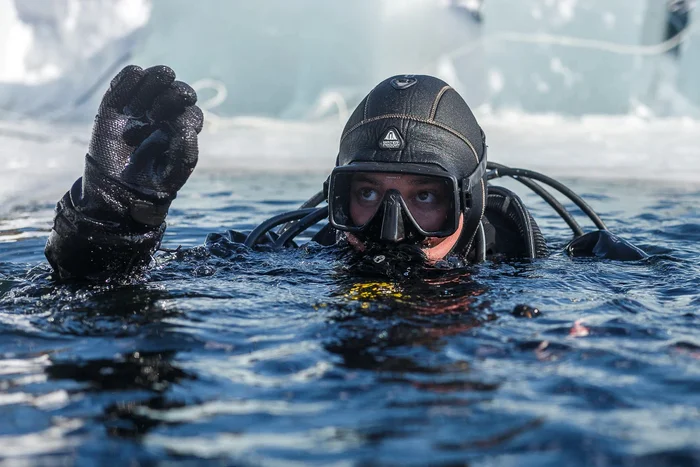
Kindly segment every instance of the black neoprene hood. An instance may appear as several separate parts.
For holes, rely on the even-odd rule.
[[[460,179],[470,176],[484,156],[485,143],[482,132],[470,108],[457,92],[441,79],[425,75],[401,75],[386,79],[374,88],[357,107],[349,119],[342,134],[337,162],[337,167],[357,162],[390,162],[434,164]]]

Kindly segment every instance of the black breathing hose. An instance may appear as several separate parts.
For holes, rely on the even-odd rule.
[[[317,223],[328,216],[328,205],[320,208],[317,208],[312,212],[296,222],[294,222],[286,231],[285,230],[275,242],[273,248],[275,249],[279,249],[284,247],[298,235],[311,226]]]
[[[487,162],[487,168],[490,172],[486,175],[488,180],[508,176],[520,182],[542,198],[546,203],[550,205],[571,229],[576,238],[584,234],[583,230],[570,212],[552,194],[534,180],[536,180],[553,188],[566,197],[582,210],[597,227],[602,230],[607,230],[605,224],[590,206],[578,195],[560,182],[538,172],[526,169],[512,168],[493,162]],[[317,209],[317,205],[325,200],[324,191],[319,191],[296,210],[280,214],[269,219],[258,226],[247,236],[244,244],[249,247],[254,246],[259,240],[271,230],[279,225],[284,224],[278,231],[279,236],[272,247],[278,249],[287,246],[293,239],[311,226],[328,216],[328,205]]]
[[[300,209],[315,207],[319,204],[325,200],[324,191],[320,191],[314,195],[302,204],[299,208]],[[289,229],[296,221],[291,221],[286,223],[278,230],[277,234],[281,235]]]
[[[514,179],[529,188],[551,206],[555,211],[567,224],[571,229],[575,237],[581,236],[584,233],[580,225],[571,214],[553,195],[540,185],[530,179],[521,177],[514,178]],[[489,180],[504,176],[497,168],[489,172],[488,177]],[[499,164],[493,163],[493,165],[499,167],[508,168]]]
[[[317,210],[316,208],[306,208],[280,214],[269,219],[258,226],[248,235],[244,243],[248,247],[253,247],[262,236],[274,227],[283,223],[300,219]]]
[[[535,184],[531,179],[539,181],[555,189],[568,198],[583,211],[596,226],[598,229],[607,230],[606,225],[589,205],[578,195],[570,189],[561,183],[549,177],[537,172],[524,169],[511,168],[492,162],[488,162],[487,168],[494,171],[494,175],[490,178],[497,178],[503,176],[509,176],[522,183],[539,195],[553,208],[572,229],[575,235],[579,236],[583,234],[581,228],[568,211],[550,194],[545,189],[538,185],[537,186],[541,191],[536,190],[530,185]]]

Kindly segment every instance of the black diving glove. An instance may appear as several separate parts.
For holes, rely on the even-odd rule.
[[[159,66],[144,70],[133,65],[123,69],[113,80],[104,96],[95,120],[83,175],[57,204],[53,227],[46,244],[45,254],[59,279],[78,278],[96,280],[131,277],[148,267],[153,253],[158,247],[165,231],[165,218],[171,203],[194,169],[198,158],[197,136],[203,126],[203,114],[196,104],[196,94],[188,84],[176,81],[174,72],[169,67]]]
[[[79,193],[77,183],[71,191],[71,200],[78,211],[92,218],[117,224],[125,231],[137,232],[159,226],[164,222],[169,206],[194,169],[198,159],[198,147],[197,136],[203,125],[203,114],[196,104],[196,93],[189,85],[175,80],[175,73],[169,67],[157,66],[144,70],[136,66],[127,66],[113,79],[102,100],[94,125]]]
[[[587,233],[573,240],[565,247],[565,251],[572,257],[593,257],[625,261],[631,261],[643,259],[649,257],[646,253],[625,240],[620,238],[606,230],[600,230]]]

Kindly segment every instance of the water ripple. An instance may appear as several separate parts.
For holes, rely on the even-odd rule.
[[[0,221],[0,401],[3,414],[0,435],[4,458],[16,463],[141,464],[210,462],[225,465],[345,465],[424,464],[527,465],[697,465],[700,461],[700,336],[699,291],[700,221],[696,194],[663,186],[637,197],[638,189],[607,184],[604,196],[583,181],[572,181],[572,188],[587,193],[613,229],[651,252],[649,259],[629,263],[568,258],[557,250],[570,236],[545,204],[526,196],[555,253],[543,260],[487,264],[451,271],[405,269],[391,275],[368,275],[348,267],[343,254],[311,246],[277,253],[255,252],[215,235],[209,249],[199,247],[208,233],[252,226],[267,216],[299,204],[320,186],[305,179],[279,176],[274,180],[217,175],[192,181],[175,203],[164,246],[183,250],[161,255],[146,280],[130,285],[55,284],[41,253],[52,213],[50,204],[18,206]]]

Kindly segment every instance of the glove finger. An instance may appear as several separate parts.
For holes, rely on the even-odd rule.
[[[145,115],[147,111],[151,109],[154,101],[158,95],[168,89],[175,79],[175,74],[173,70],[166,66],[155,66],[144,70],[144,76],[140,83],[138,88],[129,103],[127,109],[129,114],[135,116],[141,116]]]
[[[145,123],[139,119],[131,118],[126,124],[123,131],[122,136],[123,141],[128,145],[134,147],[138,146],[156,130],[157,126],[149,123]]]
[[[202,129],[204,121],[204,116],[202,111],[197,105],[192,105],[187,108],[171,122],[171,127],[174,132],[182,132],[188,129],[193,129],[197,135],[200,133]]]
[[[122,69],[112,80],[109,88],[105,93],[102,100],[101,108],[112,108],[121,111],[127,104],[131,98],[134,90],[142,79],[145,73],[143,69],[134,65],[129,65]]]
[[[198,143],[197,132],[192,128],[188,128],[174,135],[170,141],[170,146],[167,152],[168,160],[168,164],[159,164],[161,185],[169,190],[178,191],[185,183],[195,168],[198,161]]]
[[[121,175],[122,179],[131,184],[138,186],[151,186],[157,176],[156,163],[167,163],[167,154],[171,139],[167,132],[163,130],[156,130],[150,134],[141,142],[131,155],[129,161]]]
[[[137,186],[150,186],[157,193],[175,193],[183,186],[194,169],[198,161],[198,144],[197,133],[194,128],[186,128],[180,131],[173,133],[171,129],[162,128],[155,131],[145,139],[141,145],[131,154],[130,160],[120,177],[128,183]]]
[[[185,110],[186,107],[194,105],[197,99],[196,91],[186,83],[179,81],[174,81],[169,88],[156,97],[153,104],[151,118],[156,121],[161,121],[174,118]]]

